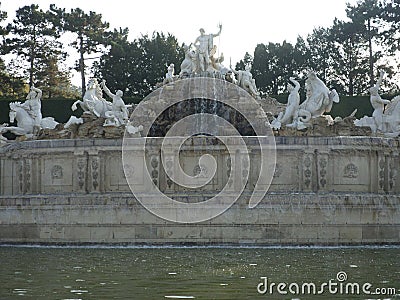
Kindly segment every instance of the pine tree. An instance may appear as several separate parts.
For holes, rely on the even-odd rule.
[[[33,85],[40,70],[43,65],[41,64],[48,56],[61,56],[63,55],[61,43],[56,40],[60,36],[58,28],[53,22],[53,16],[50,12],[39,9],[38,5],[31,4],[33,5],[23,7],[17,10],[16,17],[11,24],[6,27],[11,34],[11,37],[7,39],[7,43],[6,52],[13,53],[28,61],[28,65],[24,67],[26,73],[29,79],[29,85]]]
[[[50,7],[52,11],[59,15],[64,31],[72,32],[76,35],[76,39],[70,44],[79,52],[79,59],[75,68],[81,75],[82,97],[86,89],[85,70],[86,72],[85,55],[102,52],[107,44],[107,35],[110,34],[106,31],[109,27],[109,23],[102,21],[102,15],[91,11],[88,14],[79,8],[73,9],[69,12],[65,12],[65,10],[57,8],[54,5]]]

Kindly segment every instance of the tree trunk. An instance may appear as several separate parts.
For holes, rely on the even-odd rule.
[[[82,94],[82,99],[84,95],[86,90],[85,73],[84,53],[83,37],[81,36],[79,37],[80,41],[80,50],[79,48],[80,55],[79,64],[79,68],[81,75]]]
[[[354,91],[353,76],[352,71],[350,71],[349,74],[349,83],[348,92],[350,96],[353,96],[354,95]]]
[[[29,79],[29,86],[31,87],[33,84],[34,67],[35,53],[36,35],[36,29],[34,26],[33,31],[33,37],[30,52],[30,62]]]
[[[348,54],[349,67],[348,80],[349,78],[348,93],[351,96],[355,95],[354,94],[354,90],[353,73],[353,57],[351,51],[353,50],[350,50]],[[351,44],[352,45],[353,47],[353,44]],[[353,49],[352,47],[350,48]]]
[[[371,24],[370,19],[369,17],[367,21],[368,29],[368,34],[369,52],[369,64],[370,82],[370,86],[374,86],[374,67],[373,56],[372,45],[371,28]]]

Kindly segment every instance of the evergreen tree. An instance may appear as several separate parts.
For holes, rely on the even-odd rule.
[[[6,20],[7,16],[7,12],[3,11],[1,11],[1,1],[0,4],[0,24],[4,21]],[[7,30],[4,26],[0,25],[0,35],[3,39],[4,37],[4,36],[8,34]]]
[[[25,85],[22,78],[19,76],[14,76],[8,71],[4,61],[0,56],[0,97],[5,98],[17,98],[24,93],[25,89]],[[6,12],[0,10],[0,34],[1,40],[0,49],[0,53],[4,53],[6,46],[4,42],[5,37],[9,33],[6,27],[1,25],[2,22],[6,20],[7,16]],[[0,9],[1,7],[1,1],[0,3]]]
[[[389,46],[389,50],[392,55],[400,50],[400,1],[396,0],[389,0],[391,1],[383,2],[382,6],[382,16],[383,20],[387,22],[389,26],[383,33],[385,38],[385,44]]]
[[[261,92],[275,95],[286,90],[287,83],[290,77],[297,73],[300,64],[295,60],[298,56],[296,51],[292,44],[283,40],[282,44],[278,43],[258,44],[255,49],[252,69],[252,73],[258,87]]]
[[[382,35],[384,38],[384,43],[387,48],[387,56],[394,56],[398,57],[400,49],[400,1],[396,0],[391,0],[387,1],[382,1],[382,18],[387,24],[386,30],[383,31]],[[400,84],[397,84],[393,93],[398,93],[400,88]],[[389,74],[387,77],[393,76],[393,73],[389,73],[388,70],[384,70]],[[400,69],[400,64],[398,64],[396,69]],[[385,65],[389,65],[387,62]]]
[[[322,81],[326,82],[328,84],[330,80],[334,80],[335,74],[335,70],[338,66],[337,65],[338,49],[335,44],[333,39],[329,28],[318,27],[314,29],[312,33],[307,36],[307,44],[309,57],[308,62],[308,69],[316,72]]]
[[[368,56],[369,68],[368,72],[369,78],[369,85],[372,86],[375,84],[375,77],[374,75],[375,71],[374,66],[381,57],[381,51],[374,51],[374,41],[379,41],[381,33],[378,29],[381,22],[381,16],[383,11],[381,6],[378,0],[362,0],[358,1],[356,5],[347,4],[347,7],[346,11],[347,15],[351,20],[353,25],[360,29],[360,33],[365,41],[368,52]]]
[[[69,71],[60,67],[60,63],[56,56],[48,56],[44,62],[44,68],[40,71],[39,76],[40,80],[38,84],[41,88],[43,92],[43,98],[52,98],[56,97],[73,98],[79,97],[80,93],[77,95],[71,87],[71,84]]]
[[[58,15],[64,30],[74,33],[77,39],[70,44],[79,52],[79,59],[77,63],[76,69],[81,75],[82,97],[86,89],[85,70],[86,72],[85,55],[102,52],[106,44],[107,32],[106,30],[109,28],[109,23],[102,21],[102,15],[91,11],[88,14],[79,8],[73,9],[68,13],[63,9],[59,9],[53,5],[50,9]]]
[[[168,65],[174,63],[176,73],[178,73],[180,64],[184,58],[184,50],[178,43],[176,38],[170,34],[166,35],[162,33],[155,32],[151,37],[144,35],[132,42],[127,41],[126,35],[122,30],[120,36],[114,32],[114,41],[109,52],[101,57],[100,62],[94,65],[95,76],[106,79],[107,83],[112,90],[119,89],[125,89],[125,95],[129,97],[133,97],[141,99],[155,89],[158,83],[163,81]]]
[[[59,36],[59,31],[52,21],[53,18],[50,12],[39,9],[38,5],[31,4],[33,5],[23,7],[17,10],[16,17],[11,24],[6,27],[11,34],[11,37],[7,39],[7,43],[6,52],[13,53],[28,61],[28,65],[26,67],[22,66],[29,79],[29,85],[33,85],[40,70],[43,66],[43,61],[50,56],[62,56],[63,53],[61,44],[56,40]]]
[[[361,94],[365,92],[368,87],[368,83],[367,76],[369,67],[368,62],[368,58],[365,54],[367,49],[362,34],[362,25],[355,23],[341,21],[335,18],[331,31],[332,37],[339,52],[336,58],[337,66],[335,69],[336,73],[336,88],[339,93],[343,92],[349,95]]]
[[[250,65],[250,67],[253,63],[253,57],[247,52],[246,52],[243,59],[240,60],[236,65],[235,69],[238,70],[244,70],[246,65]]]
[[[16,74],[10,74],[5,65],[3,60],[0,59],[0,98],[6,98],[17,99],[21,97],[25,94],[26,90],[26,85],[22,77]]]

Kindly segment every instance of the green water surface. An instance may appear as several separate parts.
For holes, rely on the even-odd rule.
[[[400,299],[400,248],[231,248],[74,248],[10,247],[2,246],[0,250],[0,299]],[[346,272],[347,282],[362,284],[366,282],[372,284],[371,290],[377,288],[396,288],[395,295],[372,295],[330,294],[326,289],[322,295],[292,294],[281,295],[274,289],[273,293],[259,294],[256,287],[261,281],[260,277],[268,277],[268,282],[292,284],[314,283],[318,286],[331,279],[339,283],[336,277],[338,272]]]

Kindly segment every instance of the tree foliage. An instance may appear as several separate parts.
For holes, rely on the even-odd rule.
[[[4,37],[4,36],[8,34],[8,32],[6,28],[7,27],[2,26],[1,23],[6,20],[7,16],[7,12],[3,11],[1,11],[1,1],[0,4],[0,35],[3,39]]]
[[[275,95],[281,92],[285,91],[287,82],[292,75],[299,74],[303,67],[303,61],[304,57],[300,56],[297,48],[288,42],[284,41],[281,43],[258,44],[254,51],[254,56],[252,68],[252,73],[261,92]]]
[[[142,98],[155,89],[158,83],[162,82],[166,72],[167,66],[172,63],[176,66],[176,71],[178,71],[179,66],[184,57],[184,52],[182,47],[178,44],[177,40],[173,35],[154,32],[152,36],[144,35],[132,42],[127,41],[127,32],[121,31],[119,38],[115,39],[109,52],[101,57],[100,62],[94,65],[95,75],[106,80],[111,89],[124,89],[126,96]],[[114,31],[114,36],[119,36]]]
[[[236,65],[236,70],[241,70],[245,69],[246,64],[251,66],[253,63],[253,57],[247,52],[246,52],[243,59],[240,60]]]
[[[72,87],[70,77],[69,71],[65,68],[61,68],[60,63],[57,57],[50,56],[46,58],[45,67],[41,70],[39,74],[40,80],[37,84],[40,86],[43,92],[43,98],[54,98],[58,97],[67,98],[76,98],[80,96],[80,93],[77,93],[77,90]]]
[[[393,56],[397,55],[398,57],[400,50],[400,0],[391,0],[386,2],[381,3],[382,7],[382,16],[383,20],[387,23],[386,30],[383,31],[382,36],[384,39],[383,44],[387,46],[389,54]],[[397,64],[397,69],[400,69],[400,64]],[[397,87],[398,88],[400,87],[400,83]]]
[[[79,59],[75,69],[80,72],[81,76],[82,97],[86,88],[85,72],[86,70],[85,55],[101,52],[103,47],[107,44],[106,40],[107,30],[109,27],[109,23],[102,21],[102,15],[92,11],[86,13],[79,8],[71,9],[69,13],[64,10],[51,5],[51,10],[56,13],[61,21],[61,25],[64,31],[71,32],[76,35],[76,39],[70,44],[79,52]]]
[[[8,97],[13,99],[21,95],[24,91],[24,84],[23,79],[19,76],[13,76],[7,69],[7,67],[3,59],[0,56],[0,97]],[[1,25],[1,23],[5,21],[7,17],[7,13],[5,11],[1,11],[1,3],[0,1],[0,34],[1,40],[0,49],[0,53],[3,53],[6,47],[4,39],[8,32],[6,26]]]
[[[379,28],[382,22],[381,13],[382,15],[382,8],[378,0],[361,0],[355,5],[347,4],[346,14],[350,18],[353,26],[357,27],[362,38],[362,44],[364,44],[368,51],[368,67],[369,85],[371,86],[375,84],[374,67],[377,62],[382,56],[380,51],[376,51],[373,45],[381,39],[381,33]]]
[[[376,75],[381,69],[385,71],[388,78],[393,77],[394,73],[393,67],[390,63],[390,56],[400,49],[400,4],[399,0],[393,0],[389,3],[381,2],[377,0],[360,0],[354,5],[348,4],[346,11],[349,21],[343,21],[335,19],[332,26],[326,28],[322,27],[316,28],[305,39],[299,36],[294,46],[288,42],[276,43],[258,44],[254,50],[252,62],[252,73],[260,90],[274,95],[284,92],[290,75],[302,80],[310,69],[315,71],[318,75],[329,87],[334,88],[341,94],[353,95],[366,93],[368,88],[375,83]],[[386,36],[387,43],[392,45],[391,49],[386,48],[382,36]],[[387,80],[382,86],[388,91],[391,87]],[[237,68],[243,68],[243,60],[237,64]],[[249,56],[247,52],[245,58]]]
[[[52,56],[62,60],[66,55],[62,50],[62,44],[56,39],[59,38],[59,30],[53,22],[54,15],[49,11],[44,11],[37,6],[33,4],[29,6],[25,6],[17,10],[15,19],[6,27],[11,35],[7,40],[7,47],[6,51],[13,53],[25,59],[28,63],[26,66],[19,66],[25,69],[25,73],[29,79],[29,85],[33,85],[37,79],[38,73],[45,67],[47,57]]]

